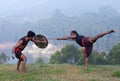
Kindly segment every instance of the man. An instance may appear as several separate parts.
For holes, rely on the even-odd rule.
[[[85,68],[88,68],[88,58],[90,55],[91,54],[94,42],[96,42],[96,40],[97,40],[105,35],[115,32],[116,31],[112,30],[96,35],[98,36],[92,37],[86,37],[82,35],[79,35],[74,29],[72,32],[71,30],[70,36],[61,38],[57,38],[57,40],[67,40],[71,39],[75,41],[76,41],[76,43],[83,47],[84,47],[84,56],[85,64]]]
[[[25,72],[25,67],[27,59],[26,57],[22,52],[27,45],[29,41],[31,41],[35,43],[35,42],[39,42],[46,43],[46,41],[41,41],[35,40],[32,38],[36,35],[35,34],[33,31],[29,31],[27,34],[27,36],[22,37],[13,48],[12,51],[12,57],[14,60],[14,54],[15,56],[18,60],[17,67],[16,69],[19,73],[19,68],[21,64],[22,61],[22,71],[23,77]]]

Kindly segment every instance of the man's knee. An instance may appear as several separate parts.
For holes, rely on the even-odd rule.
[[[21,60],[25,60],[26,62],[27,58],[28,57],[25,57],[22,53],[21,58]]]

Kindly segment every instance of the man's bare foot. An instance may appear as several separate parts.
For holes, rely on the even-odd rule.
[[[107,33],[109,34],[115,32],[115,30],[111,30]]]

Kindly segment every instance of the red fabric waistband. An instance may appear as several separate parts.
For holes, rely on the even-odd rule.
[[[15,51],[16,52],[21,52],[21,49],[20,48],[16,48]]]
[[[85,46],[85,40],[86,39],[82,38],[82,45]]]

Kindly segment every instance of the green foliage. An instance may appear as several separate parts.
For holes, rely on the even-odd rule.
[[[40,64],[44,64],[44,63],[43,59],[39,57],[36,61],[35,63]]]
[[[107,58],[109,62],[109,64],[120,64],[120,43],[116,45],[110,50],[110,51],[108,55],[108,58]]]
[[[0,64],[2,64],[8,61],[9,59],[9,58],[5,53],[1,53],[0,56]]]
[[[61,49],[62,57],[62,63],[67,63],[76,64],[78,62],[79,56],[79,51],[78,47],[75,46],[70,44],[67,44],[66,46]]]
[[[79,57],[77,65],[83,65],[84,63],[84,58],[83,53],[84,55],[84,50],[83,49],[79,49]]]
[[[103,65],[108,64],[107,60],[106,57],[107,59],[107,54],[104,52],[98,52],[95,50],[94,50],[89,58],[89,60],[90,64]]]
[[[120,78],[120,71],[115,71],[117,72],[114,72],[112,76],[115,77],[116,77]]]
[[[79,48],[73,45],[67,44],[69,45],[67,45],[60,50],[62,51],[57,51],[51,56],[50,63],[53,64],[67,63],[71,64],[82,65],[84,64],[84,54],[83,49],[79,49]],[[104,52],[98,52],[95,50],[94,50],[89,58],[89,62],[90,64],[103,65],[108,64],[107,58],[107,54]]]
[[[51,56],[50,63],[54,64],[63,63],[77,64],[79,60],[79,55],[80,57],[79,53],[79,50],[76,46],[68,44],[69,45],[67,45],[60,50],[62,51],[57,51]]]
[[[84,63],[84,56],[83,56],[84,54],[83,49],[79,49],[79,48],[73,45],[67,44],[69,45],[67,45],[60,50],[62,51],[57,51],[51,56],[50,63],[54,64],[67,63],[79,65],[83,65]],[[120,43],[116,45],[110,50],[111,51],[107,54],[106,52],[103,52],[105,51],[99,52],[95,50],[93,50],[89,58],[89,64],[101,65],[112,64],[120,64],[120,59],[119,61],[120,57],[120,54],[119,56],[120,52]]]
[[[59,64],[61,61],[61,52],[57,51],[51,56],[49,63],[54,64]]]

